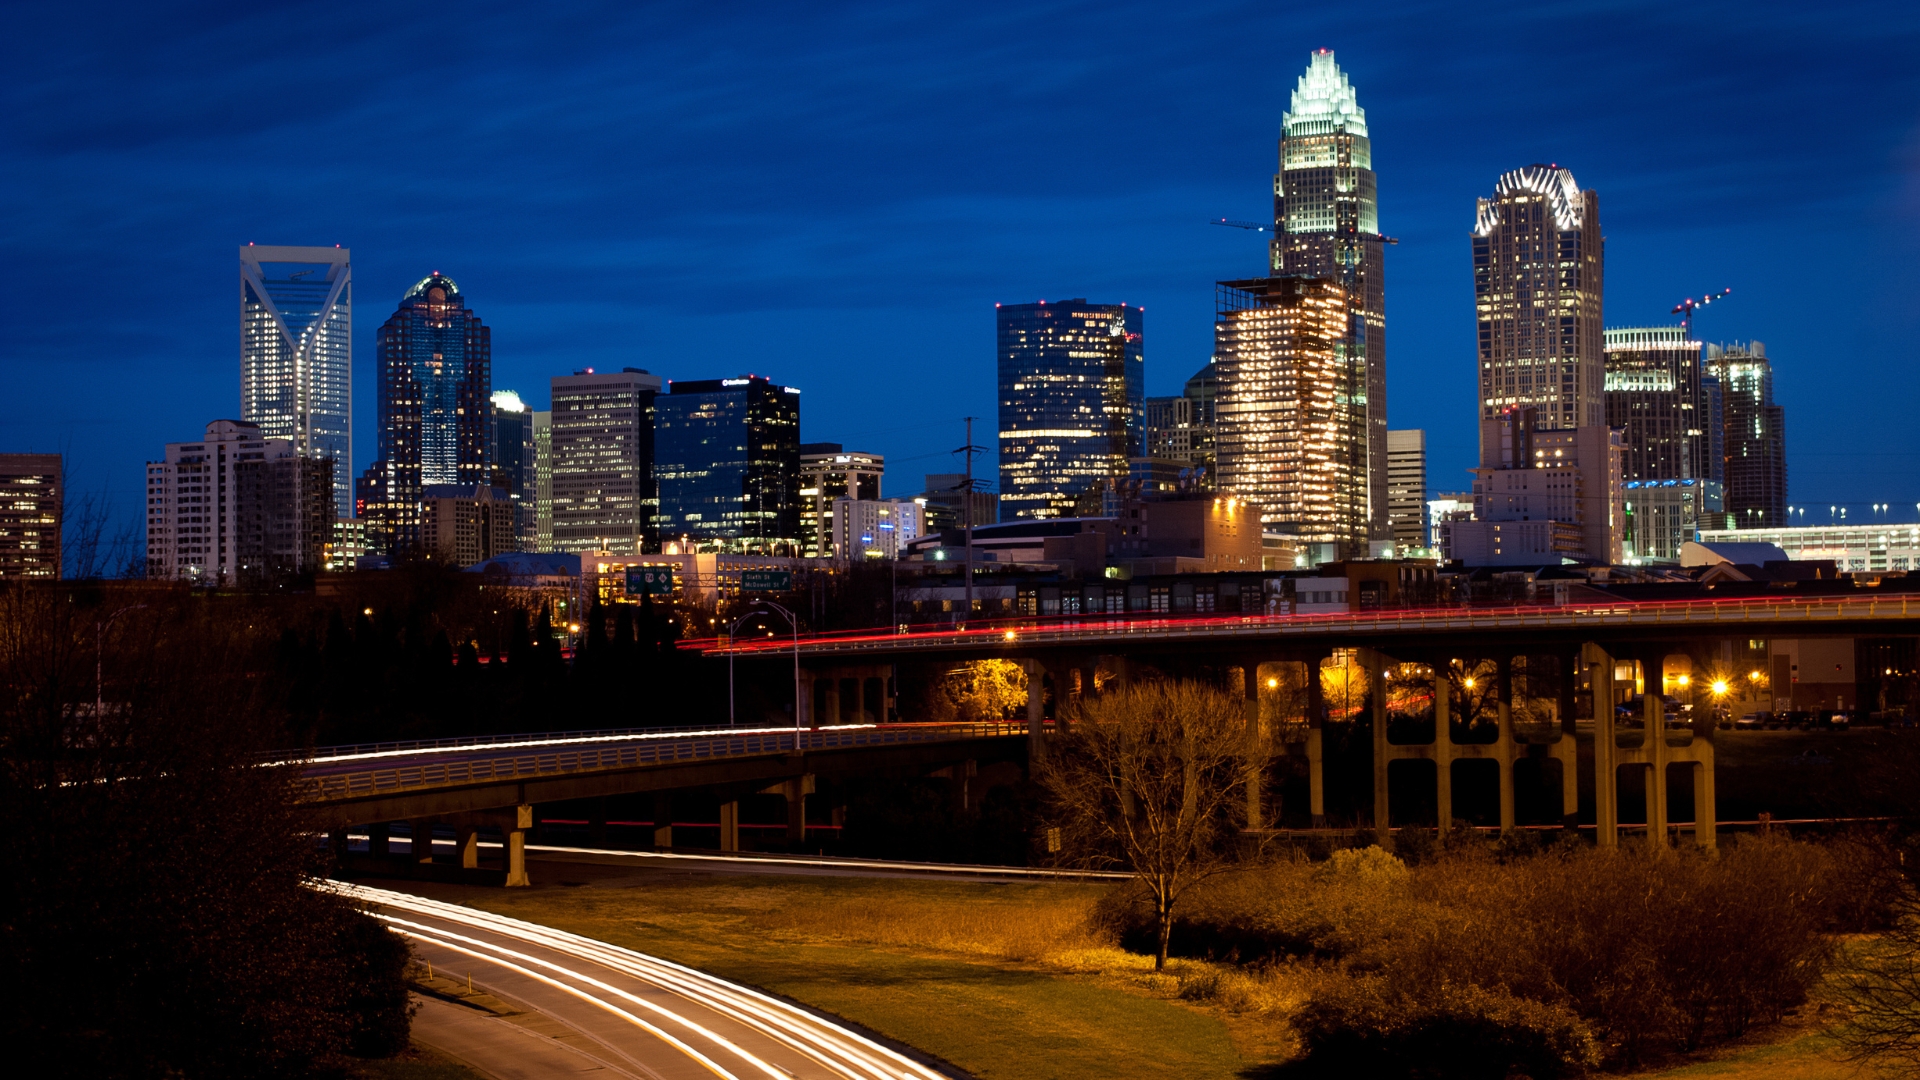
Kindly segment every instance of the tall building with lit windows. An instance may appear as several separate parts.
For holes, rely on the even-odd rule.
[[[424,487],[442,485],[476,486],[491,483],[492,429],[490,330],[468,306],[455,281],[436,272],[413,284],[379,332],[377,367],[379,382],[378,459],[361,479],[361,508],[368,514],[370,540],[380,553],[414,553],[419,550]]]
[[[1712,453],[1718,440],[1709,429],[1717,420],[1701,360],[1701,342],[1689,338],[1683,326],[1605,329],[1605,397],[1608,426],[1622,430],[1626,552],[1629,560],[1678,561],[1682,544],[1694,540],[1699,530],[1723,526],[1721,463]]]
[[[1386,339],[1384,325],[1384,244],[1388,242],[1379,232],[1376,179],[1366,118],[1348,76],[1337,65],[1332,49],[1316,50],[1292,94],[1279,142],[1279,170],[1274,179],[1274,237],[1269,251],[1271,275],[1331,278],[1341,285],[1347,301],[1348,326],[1340,344],[1339,362],[1352,369],[1337,378],[1349,400],[1339,406],[1359,419],[1359,427],[1342,436],[1358,441],[1339,453],[1360,463],[1355,477],[1364,499],[1365,541],[1381,542],[1395,539],[1388,502],[1389,468],[1386,399]]]
[[[1140,424],[1144,387],[1143,308],[1074,300],[997,306],[998,415],[1000,502],[1002,519],[1072,517],[1076,503],[1098,484],[1110,484],[1128,475],[1128,458],[1140,454]]]
[[[548,470],[546,481],[551,550],[569,553],[607,551],[616,554],[638,554],[659,551],[654,517],[658,506],[656,472],[656,404],[664,384],[662,378],[637,367],[601,373],[590,369],[551,379],[551,409],[546,431]],[[535,414],[536,454],[540,437],[539,416]]]
[[[1354,382],[1365,374],[1344,361],[1343,346],[1348,334],[1348,295],[1337,281],[1325,278],[1271,277],[1218,283],[1214,362],[1220,383],[1215,405],[1218,490],[1243,497],[1261,507],[1268,530],[1290,533],[1300,545],[1328,545],[1315,555],[1321,561],[1366,553],[1371,535],[1365,408]]]
[[[681,543],[683,554],[689,550],[795,556],[802,554],[801,513],[800,391],[755,375],[729,379],[673,381],[656,404],[655,449],[659,496],[658,529],[662,544]]]
[[[1560,430],[1607,424],[1602,313],[1603,245],[1596,192],[1579,188],[1569,169],[1535,164],[1503,174],[1496,183],[1493,197],[1478,200],[1472,247],[1478,338],[1480,420],[1484,424],[1517,409],[1531,408],[1539,430]],[[1482,459],[1487,461],[1489,448],[1482,442]]]
[[[857,502],[879,501],[885,460],[882,455],[845,450],[841,443],[801,443],[801,537],[804,555],[811,558],[846,557],[838,545],[841,532],[834,523],[838,502],[851,499]]]
[[[352,398],[351,250],[338,247],[264,246],[250,244],[239,248],[241,420],[258,426],[264,438],[288,440],[299,457],[331,458],[336,512],[341,517],[351,516]]]
[[[58,454],[0,453],[0,580],[21,578],[56,579],[62,577],[63,457]]]
[[[1774,402],[1771,364],[1761,341],[1706,346],[1706,367],[1718,384],[1722,400],[1724,472],[1727,515],[1735,529],[1780,528],[1787,526],[1788,477],[1785,451],[1784,408]]]

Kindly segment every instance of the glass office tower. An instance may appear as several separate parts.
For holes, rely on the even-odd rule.
[[[1330,278],[1340,283],[1347,297],[1349,322],[1340,360],[1353,370],[1339,378],[1354,400],[1342,406],[1359,416],[1361,423],[1348,437],[1360,440],[1358,447],[1340,453],[1361,463],[1355,480],[1364,487],[1366,539],[1379,542],[1395,539],[1389,511],[1384,310],[1384,237],[1379,233],[1376,183],[1366,118],[1347,75],[1338,67],[1332,50],[1315,50],[1291,97],[1279,143],[1279,171],[1274,180],[1274,234],[1270,254],[1272,275]]]
[[[379,498],[364,500],[370,515],[379,519],[368,527],[377,551],[412,552],[418,547],[422,492],[426,486],[451,485],[473,486],[491,483],[490,330],[468,309],[455,281],[435,272],[413,285],[378,334],[379,425],[377,434],[380,458],[369,474],[377,474],[384,489]],[[363,476],[362,490],[373,491],[372,483]]]
[[[658,531],[662,544],[683,543],[696,550],[796,556],[802,554],[799,391],[755,376],[719,380],[675,381],[656,404],[655,449],[659,496]]]
[[[350,250],[338,247],[262,246],[250,244],[239,248],[240,290],[241,420],[258,425],[263,437],[290,440],[298,456],[333,459],[335,505],[338,516],[351,517],[351,465],[353,458],[351,418],[352,332]]]
[[[536,505],[535,453],[533,423],[534,414],[514,390],[496,390],[491,394],[492,448],[492,486],[506,491],[512,506],[516,547],[522,551],[539,551]]]
[[[1689,339],[1683,326],[1605,329],[1605,399],[1608,426],[1623,431],[1622,475],[1625,491],[1628,557],[1675,562],[1683,544],[1696,538],[1699,530],[1721,525],[1722,491],[1719,479],[1720,463],[1711,456],[1716,440],[1708,429],[1714,414],[1701,359],[1701,343]]]
[[[1706,346],[1707,367],[1719,385],[1723,408],[1725,507],[1734,528],[1781,528],[1789,524],[1787,518],[1788,480],[1785,454],[1784,409],[1774,402],[1771,366],[1762,341]]]
[[[1128,476],[1128,458],[1141,453],[1140,423],[1144,393],[1143,308],[1073,300],[997,306],[1000,486],[1002,519],[1070,517],[1079,498],[1097,484]]]

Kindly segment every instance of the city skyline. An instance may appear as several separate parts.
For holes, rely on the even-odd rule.
[[[583,363],[648,366],[672,378],[706,378],[754,368],[811,392],[804,440],[833,439],[888,455],[904,476],[947,469],[961,415],[991,415],[984,306],[1061,294],[1153,307],[1156,344],[1146,392],[1167,394],[1204,362],[1212,282],[1261,265],[1264,239],[1201,225],[1210,216],[1256,217],[1287,97],[1313,48],[1331,47],[1366,96],[1369,131],[1380,151],[1382,231],[1393,235],[1393,426],[1427,429],[1433,490],[1461,487],[1473,435],[1461,421],[1472,338],[1460,319],[1459,199],[1517,160],[1559,160],[1608,197],[1608,322],[1651,326],[1679,297],[1730,283],[1736,299],[1701,316],[1694,335],[1707,342],[1764,339],[1780,354],[1777,398],[1794,410],[1798,432],[1836,428],[1842,419],[1868,438],[1839,452],[1804,439],[1789,449],[1796,501],[1912,506],[1920,492],[1886,490],[1913,472],[1914,437],[1821,375],[1851,355],[1896,356],[1915,319],[1911,304],[1916,198],[1907,161],[1917,80],[1874,57],[1900,55],[1915,39],[1915,25],[1876,16],[1872,35],[1845,29],[1845,15],[1802,26],[1782,7],[1737,31],[1690,22],[1703,49],[1735,40],[1755,59],[1778,58],[1787,76],[1766,90],[1700,73],[1701,64],[1653,59],[1631,46],[1655,16],[1631,9],[1579,50],[1636,66],[1645,91],[1567,63],[1553,86],[1487,90],[1471,71],[1567,28],[1552,16],[1484,38],[1472,63],[1449,52],[1459,37],[1387,34],[1361,25],[1261,16],[1284,49],[1227,47],[1166,15],[1143,82],[1173,103],[1154,107],[1143,90],[1112,90],[1134,109],[1126,124],[1156,149],[1137,182],[1115,183],[1100,159],[1056,158],[1026,180],[986,165],[855,210],[830,191],[839,163],[801,159],[783,240],[743,232],[767,206],[741,186],[733,153],[691,133],[684,119],[709,113],[743,71],[707,71],[681,117],[617,92],[584,126],[641,120],[690,154],[715,188],[677,211],[611,217],[613,262],[581,246],[587,220],[612,208],[587,180],[585,219],[542,203],[508,214],[482,245],[460,231],[466,214],[395,217],[416,169],[401,164],[365,196],[321,189],[255,154],[245,184],[284,176],[286,189],[216,207],[202,199],[155,202],[172,188],[162,161],[199,162],[189,130],[231,148],[352,125],[395,84],[369,80],[361,107],[279,120],[260,132],[204,127],[199,112],[171,97],[141,106],[151,139],[103,125],[101,100],[83,95],[17,123],[27,166],[8,184],[44,215],[11,234],[11,265],[40,268],[12,296],[36,321],[9,318],[4,363],[27,399],[54,406],[7,415],[13,450],[68,450],[74,490],[108,489],[124,518],[138,505],[139,461],[210,416],[239,414],[230,362],[216,362],[233,324],[218,319],[220,252],[245,241],[354,247],[356,283],[389,296],[436,265],[488,296],[489,322],[501,331],[495,385],[536,386]],[[77,333],[76,275],[132,236],[128,218],[76,219],[52,187],[72,178],[77,154],[134,168],[115,204],[157,218],[148,233],[169,243],[173,274],[145,282],[109,335]],[[1816,124],[1857,149],[1847,182],[1809,196],[1800,164],[1757,150],[1753,114],[1770,111],[1767,124]],[[948,159],[895,122],[897,107],[931,105],[929,80],[906,79],[901,106],[858,97],[855,112],[898,141],[888,182],[909,185]],[[729,275],[752,263],[778,265],[792,287],[718,317],[696,300],[720,253]],[[915,54],[955,80],[992,24],[942,29],[910,17],[890,34],[921,37]],[[362,320],[353,340],[357,473],[371,459],[372,320]],[[1100,84],[1102,68],[1021,52],[1006,64],[1064,80],[1033,92],[1041,105]],[[1798,239],[1829,233],[1865,234],[1865,252],[1811,283]],[[1669,121],[1666,103],[1684,90],[1717,120],[1690,128],[1679,158],[1643,135]],[[874,287],[897,277],[892,249],[938,264],[944,277],[901,301]],[[1000,97],[933,109],[971,146]],[[886,240],[862,261],[830,250],[820,229],[871,216],[850,235]],[[866,31],[845,93],[892,72]],[[924,324],[942,328],[923,363],[897,365],[878,341],[926,338]],[[878,403],[910,399],[934,369],[955,388],[905,416]],[[468,211],[510,195],[506,176],[446,196]],[[445,55],[429,67],[494,103],[470,63]],[[498,138],[573,155],[578,132],[546,137],[515,127]],[[65,76],[24,56],[20,93],[48,93]],[[776,371],[750,352],[776,326],[796,345]],[[797,107],[737,97],[747,131]],[[647,295],[648,326],[637,336],[613,329],[637,310],[606,295]],[[1837,336],[1811,313],[1844,305],[1867,314]],[[132,359],[170,373],[160,387],[110,374]],[[217,29],[187,36],[183,55],[209,56],[227,41]],[[104,373],[90,396],[52,392],[85,372]],[[1441,115],[1475,116],[1471,131],[1423,132]],[[143,77],[137,67],[107,80],[123,102]],[[379,142],[353,138],[346,158],[362,169]],[[1821,51],[1849,53],[1848,65],[1788,62]],[[670,264],[685,270],[664,288],[642,283]],[[1233,103],[1199,119],[1195,95]],[[687,342],[720,341],[695,367]],[[1174,132],[1173,115],[1198,124],[1190,138]],[[543,101],[557,108],[574,94],[564,85]],[[135,46],[113,40],[93,47],[110,55]],[[815,131],[841,147],[841,128]],[[673,171],[666,189],[691,192]],[[315,56],[347,47],[322,40]],[[668,26],[674,41],[700,32]]]

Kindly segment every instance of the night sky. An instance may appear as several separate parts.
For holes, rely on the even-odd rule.
[[[1464,488],[1473,458],[1475,393],[1469,238],[1475,204],[1505,169],[1558,162],[1601,196],[1608,326],[1662,324],[1678,299],[1731,286],[1735,295],[1698,318],[1705,340],[1764,340],[1787,413],[1791,500],[1870,521],[1869,502],[1892,502],[1896,520],[1917,519],[1916,344],[1920,334],[1920,4],[1344,4],[972,5],[94,5],[10,4],[0,28],[0,275],[0,451],[66,451],[74,491],[105,493],[128,523],[139,519],[144,462],[238,409],[237,245],[343,243],[355,256],[356,473],[374,454],[374,334],[410,283],[435,269],[452,276],[493,331],[494,383],[545,407],[547,377],[585,367],[639,366],[675,379],[757,373],[803,389],[803,435],[889,456],[888,494],[917,492],[922,472],[950,470],[966,414],[984,418],[975,440],[994,443],[994,303],[1080,297],[1144,305],[1148,393],[1170,394],[1209,358],[1214,280],[1261,273],[1266,235],[1208,226],[1209,218],[1267,219],[1280,116],[1313,48],[1330,47],[1352,78],[1371,127],[1386,262],[1390,423],[1429,431],[1431,488]]]

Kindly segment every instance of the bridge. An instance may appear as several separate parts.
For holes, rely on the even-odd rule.
[[[1692,771],[1694,839],[1705,847],[1715,844],[1713,723],[1671,726],[1658,691],[1643,695],[1639,731],[1617,731],[1616,703],[1633,692],[1620,687],[1617,660],[1657,673],[1678,653],[1693,671],[1726,670],[1735,639],[1912,635],[1920,631],[1920,595],[1862,589],[1848,596],[1775,597],[1358,611],[1338,614],[1173,616],[1155,612],[1110,612],[935,627],[697,643],[710,654],[746,658],[792,654],[799,669],[800,706],[808,717],[841,717],[846,692],[882,663],[1000,659],[1020,663],[1028,677],[1027,721],[1031,754],[1044,754],[1049,696],[1055,709],[1128,677],[1132,665],[1147,664],[1172,675],[1237,669],[1249,730],[1262,730],[1261,668],[1286,663],[1314,670],[1338,650],[1357,657],[1366,674],[1372,738],[1372,823],[1390,829],[1389,789],[1395,762],[1432,762],[1438,829],[1452,828],[1456,761],[1491,761],[1497,773],[1501,830],[1516,828],[1514,770],[1519,761],[1558,765],[1563,823],[1572,824],[1579,809],[1577,695],[1584,682],[1590,706],[1596,837],[1603,847],[1618,844],[1620,778],[1625,769],[1644,772],[1648,835],[1666,844],[1670,767]],[[1491,742],[1458,742],[1450,731],[1448,669],[1454,661],[1495,663],[1497,735]],[[1402,743],[1389,739],[1389,677],[1401,663],[1430,668],[1434,736],[1426,742]],[[1514,659],[1553,657],[1557,686],[1553,732],[1516,732],[1513,717]],[[1310,811],[1316,826],[1325,823],[1324,731],[1328,713],[1319,678],[1305,678],[1305,724],[1295,744],[1306,757]],[[1246,820],[1251,829],[1267,825],[1261,784],[1249,784]]]
[[[360,827],[367,832],[370,858],[391,860],[391,823],[406,822],[410,862],[431,864],[436,827],[451,829],[461,869],[479,868],[481,833],[499,832],[507,885],[526,884],[525,842],[536,804],[603,799],[608,796],[655,793],[654,844],[672,847],[671,791],[694,789],[713,791],[720,799],[720,848],[739,850],[739,800],[748,794],[780,794],[788,804],[788,839],[802,842],[806,833],[806,797],[814,792],[815,778],[896,772],[955,776],[958,799],[968,799],[967,785],[981,760],[1024,759],[1027,726],[998,723],[920,724],[849,723],[816,728],[776,727],[580,731],[348,745],[279,758],[302,771],[307,803],[334,836],[336,848],[344,856],[346,829]]]

